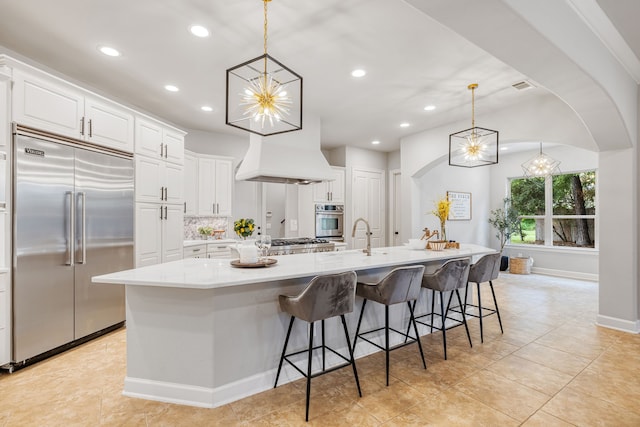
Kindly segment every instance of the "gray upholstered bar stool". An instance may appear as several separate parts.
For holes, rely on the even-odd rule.
[[[305,418],[308,422],[311,378],[351,365],[352,367],[359,395],[362,396],[348,331],[344,315],[353,311],[357,276],[354,271],[314,277],[303,291],[297,296],[279,295],[279,303],[282,310],[291,315],[290,321],[277,372],[274,388],[276,387],[283,363],[285,360],[307,379],[306,390],[306,411]],[[340,316],[343,327],[349,354],[348,358],[325,345],[325,319]],[[307,349],[287,354],[286,351],[293,324],[296,317],[309,323],[309,344]],[[325,370],[325,353],[327,349],[347,362]],[[307,372],[305,372],[294,364],[288,357],[308,352]],[[312,360],[313,350],[322,349],[322,371],[312,374]],[[314,325],[316,321],[321,321],[322,331],[320,346],[313,347]]]
[[[466,315],[479,318],[481,341],[483,343],[483,318],[492,315],[496,314],[498,319],[501,331],[503,334],[503,328],[496,298],[493,286],[492,281],[498,278],[501,257],[501,253],[487,254],[481,258],[475,263],[470,266],[468,281],[465,290],[465,299],[464,310]],[[494,303],[495,308],[483,307],[481,299],[480,284],[485,282],[489,283]],[[477,305],[467,303],[468,282],[476,282],[478,303]],[[466,307],[473,307],[478,310],[477,315],[473,312],[468,311]]]
[[[461,314],[462,320],[454,318],[448,316],[454,292],[457,297],[459,306],[463,307],[459,292],[460,289],[466,286],[469,272],[469,259],[453,259],[446,262],[433,273],[424,275],[422,281],[422,287],[432,291],[431,312],[416,316],[416,322],[430,327],[432,333],[434,328],[438,330],[442,331],[444,354],[444,359],[447,360],[446,335],[446,330],[457,326],[464,325],[471,348],[472,346],[471,338],[464,313]],[[440,297],[440,313],[435,313],[435,300],[436,292],[438,292]],[[439,316],[441,320],[439,327],[434,326],[434,316]],[[446,292],[450,292],[448,302],[445,310],[444,301]],[[427,316],[432,316],[429,323],[417,320]],[[455,322],[447,327],[446,323],[447,319]]]
[[[356,294],[364,299],[361,310],[354,340],[354,352],[358,337],[380,349],[386,352],[386,385],[389,386],[389,352],[417,341],[423,365],[426,370],[426,364],[420,341],[411,303],[416,300],[419,295],[421,283],[424,272],[424,265],[397,267],[376,283],[357,282]],[[360,333],[360,329],[366,304],[368,299],[385,305],[385,326]],[[389,306],[405,302],[408,306],[410,313],[409,328],[412,323],[417,338],[410,337],[408,329],[406,334],[390,327],[389,322]],[[376,332],[381,330],[385,330],[385,340],[384,347],[368,339],[364,335]],[[389,330],[406,337],[403,343],[390,347],[389,338]]]

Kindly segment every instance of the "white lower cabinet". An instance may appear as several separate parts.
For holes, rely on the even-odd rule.
[[[183,240],[184,230],[182,205],[173,205],[150,203],[136,203],[136,267],[140,267],[182,259],[183,255]]]

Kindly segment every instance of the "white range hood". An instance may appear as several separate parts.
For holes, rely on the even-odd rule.
[[[264,137],[250,133],[250,146],[236,173],[236,180],[241,180],[295,184],[309,184],[333,179],[331,168],[320,149],[320,119],[305,116],[302,130]]]

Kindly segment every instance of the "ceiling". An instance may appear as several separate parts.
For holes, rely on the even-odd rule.
[[[471,120],[471,96],[466,86],[477,81],[476,116],[547,93],[543,88],[519,91],[510,86],[527,78],[423,14],[403,0],[326,0],[320,1],[274,0],[269,3],[268,53],[304,77],[304,110],[321,118],[323,148],[349,145],[385,151],[397,150],[402,136],[460,120]],[[225,70],[262,54],[263,9],[261,0],[216,1],[212,0],[55,0],[0,0],[2,23],[0,27],[0,45],[70,77],[122,102],[174,123],[181,128],[249,136],[224,124]],[[191,24],[205,25],[212,34],[206,38],[196,38],[188,31]],[[98,45],[109,45],[121,51],[122,57],[110,58],[98,52]],[[366,69],[368,75],[358,80],[349,74],[356,68]],[[180,92],[171,93],[162,89],[167,83],[179,86]],[[202,105],[210,105],[214,111],[207,113],[199,110]],[[436,105],[435,111],[424,111],[425,105]],[[599,0],[615,9],[614,1]],[[411,123],[410,127],[400,128],[402,122]],[[380,140],[380,145],[372,146],[371,140]],[[451,132],[462,130],[452,126]]]

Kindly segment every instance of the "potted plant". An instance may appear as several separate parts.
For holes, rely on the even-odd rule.
[[[234,230],[238,236],[246,240],[246,238],[251,236],[253,234],[255,225],[254,224],[254,220],[249,218],[245,219],[246,218],[241,218],[241,219],[234,221]]]
[[[520,222],[517,211],[511,207],[511,198],[505,198],[503,201],[505,207],[496,209],[491,211],[488,221],[496,230],[496,238],[498,238],[500,242],[500,252],[502,253],[504,247],[507,242],[510,241],[510,236],[519,230]],[[500,270],[505,271],[508,266],[508,257],[502,255]]]

